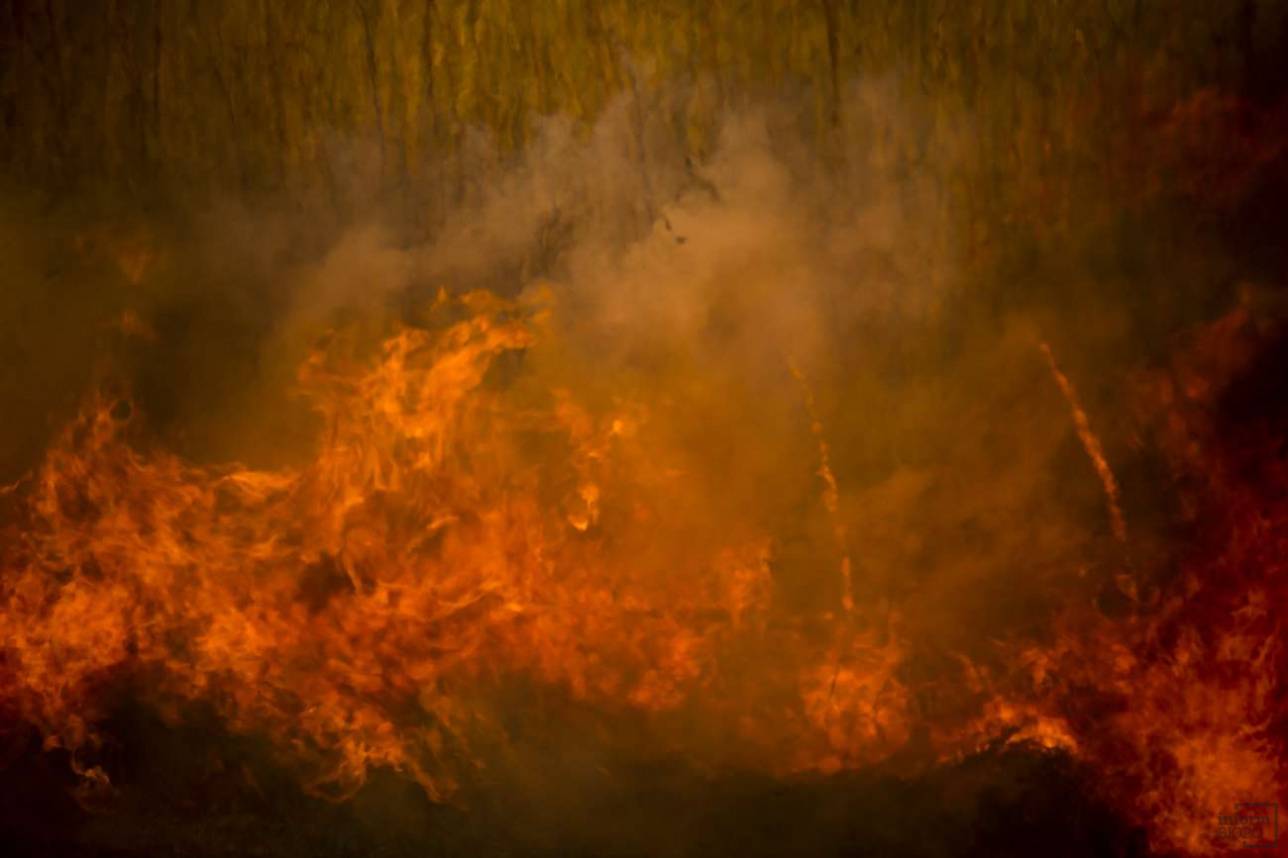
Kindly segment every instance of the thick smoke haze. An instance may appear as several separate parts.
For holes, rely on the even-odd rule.
[[[995,641],[1040,631],[1054,608],[1106,585],[1114,557],[1099,485],[1039,347],[1051,326],[1082,350],[1073,363],[1092,389],[1116,369],[1095,363],[1113,307],[1097,312],[1101,342],[1080,344],[1049,308],[982,310],[966,274],[947,184],[890,156],[916,118],[901,110],[890,84],[854,86],[840,127],[823,154],[802,136],[790,101],[724,116],[710,157],[698,165],[675,148],[629,98],[611,106],[587,132],[553,120],[514,163],[485,172],[432,238],[417,240],[414,225],[374,210],[348,223],[283,204],[253,209],[227,202],[168,222],[142,217],[95,226],[13,217],[9,225],[12,272],[32,283],[47,329],[20,302],[10,322],[26,339],[24,363],[61,375],[36,398],[58,391],[60,415],[75,413],[70,392],[105,384],[132,399],[146,440],[201,462],[240,461],[269,468],[308,458],[320,424],[296,391],[296,370],[320,340],[341,331],[367,359],[401,325],[430,325],[435,295],[483,289],[513,297],[544,319],[538,339],[511,371],[512,383],[569,394],[596,416],[634,406],[646,413],[647,446],[678,473],[658,485],[677,514],[655,534],[664,556],[732,534],[769,534],[774,610],[792,620],[841,613],[852,598],[858,624],[908,642],[907,667],[954,684],[958,657],[988,660]],[[951,139],[929,156],[938,175],[958,170]],[[72,315],[44,305],[56,289],[71,292]],[[44,442],[57,423],[26,436]]]
[[[387,551],[467,568],[488,550],[551,591],[548,605],[512,607],[504,585],[447,612],[483,666],[438,674],[390,704],[380,671],[415,662],[384,650],[398,630],[367,636],[338,692],[399,753],[337,762],[238,695],[237,673],[154,681],[145,664],[67,725],[36,724],[66,750],[84,803],[104,819],[204,735],[219,735],[218,764],[283,815],[316,813],[306,795],[342,795],[344,823],[370,836],[455,854],[498,843],[517,853],[708,854],[702,839],[760,813],[797,833],[763,838],[739,829],[743,853],[837,850],[860,816],[892,815],[905,833],[933,816],[941,839],[863,829],[863,837],[898,854],[960,854],[1005,841],[1003,816],[1050,781],[1085,794],[1088,827],[1135,848],[1127,826],[1151,826],[1156,848],[1195,849],[1214,789],[1197,773],[1210,743],[1240,763],[1224,784],[1274,778],[1279,746],[1212,717],[1189,758],[1144,726],[1138,747],[1115,731],[1165,708],[1149,695],[1136,710],[1119,693],[1127,663],[1147,651],[1184,676],[1183,634],[1148,630],[1151,616],[1178,617],[1188,569],[1176,546],[1201,527],[1200,480],[1188,471],[1220,434],[1224,391],[1282,331],[1282,252],[1262,248],[1264,189],[1284,180],[1276,111],[1210,88],[1122,108],[1128,118],[1103,129],[1088,118],[1109,115],[1094,87],[1057,119],[1042,113],[1040,88],[1013,91],[1014,136],[990,99],[920,97],[914,74],[846,75],[832,45],[829,87],[762,86],[724,94],[719,80],[622,62],[622,87],[586,118],[550,110],[514,136],[457,127],[450,161],[392,143],[393,119],[375,136],[332,128],[316,134],[328,181],[291,187],[287,146],[278,188],[174,190],[177,166],[143,194],[10,192],[0,204],[1,483],[4,514],[36,521],[0,558],[17,570],[80,502],[48,489],[50,464],[88,449],[110,415],[105,473],[139,464],[217,487],[193,532],[233,544],[265,524],[286,484],[317,492],[316,529],[354,509],[370,517],[294,565],[254,565],[280,547],[273,535],[245,550],[244,595],[298,593],[302,628],[347,627],[341,606],[378,594]],[[502,502],[418,523],[400,505],[453,493]],[[369,451],[342,433],[368,424],[384,432],[417,406],[449,427],[376,438]],[[383,471],[401,457],[429,459],[452,478],[424,484]],[[359,502],[327,483],[348,455],[369,481]],[[1174,763],[1155,790],[1132,781],[1162,745]],[[371,383],[428,356],[420,388]],[[1132,774],[1089,786],[1118,741]],[[275,678],[311,689],[308,670],[289,662]],[[237,502],[264,518],[218,529]],[[165,642],[174,663],[196,662],[191,641]],[[148,568],[120,592],[153,598]],[[542,626],[556,606],[579,621],[568,629]],[[151,744],[157,750],[114,761],[112,748]],[[129,538],[158,539],[150,510]],[[1179,809],[1161,813],[1158,791],[1175,788]],[[103,821],[96,842],[132,842]],[[104,572],[59,571],[93,588]],[[505,515],[541,525],[516,537]]]

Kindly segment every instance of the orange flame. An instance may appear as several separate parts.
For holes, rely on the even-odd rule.
[[[507,682],[530,682],[616,718],[639,719],[688,754],[780,772],[829,771],[881,762],[929,737],[925,760],[947,759],[1002,740],[1070,754],[1102,768],[1105,791],[1151,828],[1158,842],[1199,854],[1214,849],[1211,820],[1236,802],[1280,797],[1282,748],[1272,731],[1283,655],[1271,607],[1285,591],[1266,545],[1288,547],[1288,502],[1252,498],[1217,538],[1224,541],[1154,613],[1114,621],[1074,605],[1048,645],[1006,643],[1001,670],[961,659],[960,691],[974,703],[933,718],[906,666],[912,644],[901,635],[898,614],[854,604],[838,487],[813,395],[797,368],[846,585],[843,615],[801,616],[774,603],[774,538],[754,522],[727,522],[717,539],[691,539],[682,456],[656,427],[658,403],[622,401],[596,410],[568,391],[495,380],[494,363],[538,343],[542,325],[514,305],[479,292],[459,299],[460,320],[436,330],[402,329],[384,343],[374,362],[345,358],[337,346],[315,352],[300,370],[300,386],[325,424],[315,455],[302,467],[278,470],[199,466],[131,440],[134,416],[116,400],[95,398],[27,481],[0,493],[16,509],[0,548],[0,707],[43,730],[49,746],[67,747],[87,783],[104,783],[94,757],[108,686],[126,676],[141,676],[148,701],[174,719],[193,700],[215,706],[233,730],[265,733],[314,790],[344,797],[376,766],[403,771],[442,801],[485,760],[480,748],[505,733],[497,702]],[[1104,487],[1117,540],[1126,539],[1116,482],[1070,382],[1042,346]],[[1206,569],[1243,569],[1228,587]],[[667,724],[707,724],[712,733],[667,728]],[[1205,617],[1204,598],[1216,601],[1217,618]],[[1244,498],[1230,482],[1220,500]]]
[[[1117,481],[1109,465],[1098,437],[1091,428],[1089,419],[1081,405],[1072,383],[1060,369],[1048,344],[1044,341],[1040,345],[1051,372],[1070,408],[1079,438],[1099,477],[1105,494],[1106,504],[1115,538],[1120,542],[1126,542],[1126,527],[1119,501],[1119,490]]]

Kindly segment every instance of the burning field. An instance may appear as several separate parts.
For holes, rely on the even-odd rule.
[[[297,21],[272,3],[236,2],[208,14],[156,4],[104,4],[99,23],[58,2],[12,4],[4,21],[4,264],[0,535],[0,830],[20,855],[1206,855],[1278,854],[1279,806],[1288,800],[1288,667],[1279,614],[1288,601],[1287,113],[1272,31],[1288,19],[1274,4],[1244,3],[1179,19],[1160,4],[1082,12],[919,2],[880,13],[851,4],[609,4],[354,2],[311,3]],[[73,72],[105,69],[100,93]]]

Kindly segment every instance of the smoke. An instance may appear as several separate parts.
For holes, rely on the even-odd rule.
[[[590,454],[606,485],[560,486],[549,496],[576,530],[588,532],[630,593],[702,588],[684,577],[718,572],[694,560],[731,545],[764,561],[767,593],[754,593],[746,622],[794,630],[791,652],[768,652],[740,642],[712,657],[722,666],[693,690],[672,675],[655,680],[658,697],[679,699],[660,720],[596,718],[594,697],[571,700],[514,677],[488,702],[509,719],[478,755],[532,801],[570,810],[603,784],[602,767],[681,753],[713,771],[755,769],[786,776],[881,764],[905,772],[927,764],[980,714],[983,677],[1009,678],[1014,652],[1048,643],[1058,614],[1138,597],[1150,575],[1116,538],[1099,477],[1046,355],[1057,361],[1103,440],[1106,467],[1143,470],[1129,424],[1106,415],[1120,406],[1148,298],[1100,293],[1084,301],[1062,287],[1008,279],[978,260],[968,211],[982,179],[968,152],[969,114],[932,121],[901,104],[894,83],[855,84],[844,101],[844,122],[817,138],[807,131],[792,97],[724,114],[710,154],[696,163],[676,141],[666,92],[621,97],[589,129],[551,118],[521,154],[505,156],[476,141],[464,157],[479,169],[448,203],[409,196],[385,209],[376,194],[350,218],[285,201],[180,206],[178,217],[85,210],[34,217],[16,203],[5,213],[0,254],[15,283],[0,314],[15,351],[1,396],[15,404],[5,479],[27,472],[84,396],[104,385],[134,402],[142,447],[173,451],[188,461],[280,469],[311,460],[324,422],[301,392],[300,365],[338,341],[356,363],[377,363],[382,343],[402,329],[442,331],[461,309],[437,298],[484,290],[507,299],[533,330],[533,342],[495,359],[485,383],[533,409],[570,401],[586,427],[612,426],[626,454]],[[1138,510],[1157,501],[1155,485],[1123,478],[1127,526],[1150,537]],[[1094,276],[1095,263],[1071,253],[1069,283]],[[536,468],[554,450],[535,441],[516,460]],[[796,723],[778,723],[793,694],[806,701]],[[659,511],[645,528],[632,518],[637,506]],[[1208,287],[1201,299],[1221,307],[1220,288]],[[549,719],[551,728],[523,726],[524,718]],[[1039,718],[1002,726],[1037,730]],[[560,768],[541,770],[574,749]]]
[[[775,600],[787,614],[839,613],[849,587],[862,613],[891,624],[930,660],[964,650],[979,659],[984,641],[1038,621],[1031,612],[1063,598],[1054,583],[1072,581],[1096,523],[1097,485],[1072,437],[1068,413],[1045,369],[1035,315],[971,310],[952,179],[967,174],[953,136],[926,137],[920,118],[901,108],[891,82],[854,85],[840,126],[826,140],[811,139],[791,97],[722,116],[710,156],[695,164],[669,133],[667,92],[622,97],[589,130],[552,118],[517,157],[502,159],[479,140],[465,148],[479,172],[426,233],[422,219],[366,209],[349,222],[286,201],[254,209],[224,201],[169,222],[144,216],[121,228],[113,216],[71,236],[60,226],[42,237],[47,258],[70,252],[78,268],[56,280],[91,283],[108,295],[90,318],[62,320],[48,344],[108,338],[107,348],[83,349],[74,363],[93,364],[133,397],[156,442],[195,460],[271,466],[307,458],[319,426],[306,401],[294,395],[296,370],[321,338],[343,329],[369,354],[400,325],[425,325],[436,294],[485,289],[543,309],[550,321],[521,368],[524,385],[568,392],[595,416],[635,404],[648,412],[649,446],[686,475],[669,489],[689,520],[671,537],[718,543],[725,532],[770,534]],[[824,464],[836,482],[836,509],[828,509]],[[850,584],[839,571],[846,558],[854,568]]]

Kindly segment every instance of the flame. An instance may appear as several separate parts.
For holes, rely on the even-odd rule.
[[[1079,438],[1101,481],[1114,536],[1120,542],[1125,542],[1127,537],[1126,524],[1120,507],[1118,483],[1105,456],[1100,440],[1092,429],[1086,413],[1081,404],[1071,381],[1059,367],[1050,346],[1045,342],[1041,342],[1040,347],[1047,361],[1051,373],[1070,407]]]
[[[841,575],[843,590],[842,601],[845,612],[850,613],[854,611],[852,564],[848,549],[848,537],[839,513],[840,490],[831,463],[831,453],[818,412],[813,393],[804,375],[794,362],[788,361],[788,369],[801,388],[805,407],[810,421],[810,429],[817,446],[819,463],[817,472],[824,485],[822,499],[831,522],[834,538],[841,556]]]
[[[1230,846],[1214,840],[1215,819],[1241,801],[1283,799],[1280,683],[1285,663],[1274,606],[1283,602],[1288,519],[1284,468],[1264,472],[1254,487],[1218,465],[1204,502],[1228,509],[1176,586],[1122,620],[1073,605],[1047,643],[1000,641],[997,663],[958,658],[959,672],[944,679],[966,703],[939,714],[923,703],[897,611],[854,603],[847,545],[823,426],[804,375],[790,366],[804,394],[827,514],[843,561],[844,609],[809,617],[775,604],[774,536],[755,520],[722,523],[718,538],[692,539],[684,455],[665,431],[665,402],[624,399],[592,405],[569,390],[495,379],[498,359],[521,355],[549,334],[542,317],[493,296],[477,293],[439,303],[450,324],[399,330],[369,360],[354,356],[339,338],[310,355],[299,373],[300,390],[323,420],[317,449],[306,465],[277,471],[193,464],[143,442],[132,409],[114,398],[95,397],[28,478],[0,494],[13,509],[0,552],[0,706],[5,717],[38,725],[49,747],[66,747],[87,783],[102,786],[107,776],[95,760],[111,685],[134,678],[148,702],[173,719],[195,702],[213,707],[233,730],[266,734],[312,790],[341,798],[353,792],[376,766],[404,772],[440,801],[487,761],[480,749],[506,736],[499,699],[508,682],[531,682],[614,719],[637,719],[688,755],[778,772],[829,772],[884,762],[929,738],[926,760],[948,760],[1001,741],[1072,755],[1103,772],[1101,788],[1164,845],[1199,855]],[[1167,391],[1152,418],[1176,469],[1212,468],[1216,449],[1199,450]],[[1116,483],[1070,383],[1043,348],[1104,486],[1117,539],[1126,538]],[[710,724],[710,732],[667,728],[667,724]]]
[[[904,703],[893,674],[898,648],[853,634],[814,671],[797,672],[806,644],[800,629],[770,627],[769,544],[763,533],[730,533],[726,544],[674,546],[675,517],[663,503],[677,470],[639,427],[649,414],[636,404],[594,415],[564,390],[529,399],[484,383],[495,358],[533,343],[532,320],[495,298],[476,293],[462,300],[469,317],[441,331],[403,330],[385,342],[375,363],[365,367],[320,349],[302,367],[301,386],[326,426],[315,459],[297,471],[193,466],[162,450],[138,450],[127,441],[133,416],[120,403],[101,397],[68,429],[30,482],[24,519],[7,533],[0,632],[5,647],[0,692],[21,717],[44,728],[50,745],[93,752],[100,687],[123,674],[147,674],[154,704],[176,714],[186,701],[211,701],[236,730],[268,732],[319,789],[347,795],[374,766],[389,766],[415,777],[435,799],[450,796],[462,773],[478,762],[472,743],[497,725],[485,699],[498,684],[518,675],[561,689],[574,700],[643,714],[699,705],[731,720],[749,743],[782,741],[780,721],[814,736],[818,760],[799,755],[782,767],[830,766],[833,757],[875,759],[897,746]],[[751,646],[778,649],[781,673],[747,678],[720,675],[721,659]],[[746,714],[757,696],[788,699],[788,711],[760,721]]]

